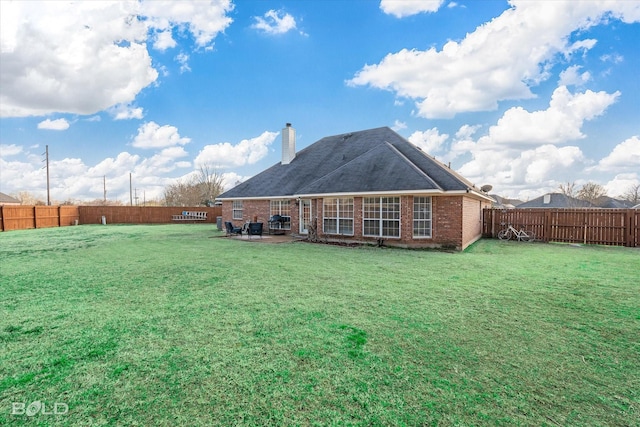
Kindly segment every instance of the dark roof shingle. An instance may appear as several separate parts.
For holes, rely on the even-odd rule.
[[[474,186],[467,180],[429,156],[388,127],[382,127],[362,131],[326,137],[301,150],[291,162],[285,165],[278,163],[220,195],[220,199],[267,197],[282,197],[300,195],[371,192],[435,190],[440,191],[463,191]]]

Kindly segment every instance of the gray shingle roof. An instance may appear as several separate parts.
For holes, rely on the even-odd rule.
[[[267,197],[281,197],[301,195],[347,193],[432,190],[441,191],[463,191],[474,186],[470,182],[426,154],[388,127],[382,127],[373,129],[326,137],[321,139],[297,153],[295,158],[288,165],[276,164],[224,193],[219,196],[220,199]]]
[[[17,199],[4,193],[0,192],[0,203],[7,203],[16,204],[20,204],[20,201]]]
[[[569,197],[561,193],[550,193],[548,194],[521,204],[517,206],[518,209],[523,208],[592,208],[596,206],[586,201]],[[549,197],[549,203],[544,203],[545,196]]]

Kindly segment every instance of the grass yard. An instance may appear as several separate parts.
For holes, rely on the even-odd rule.
[[[225,239],[210,225],[165,225],[157,226],[81,226],[0,233],[0,425],[124,425],[128,426],[295,425],[417,425],[640,426],[640,251],[636,249],[505,242],[481,240],[462,253],[364,247],[354,248],[299,243],[252,243]]]

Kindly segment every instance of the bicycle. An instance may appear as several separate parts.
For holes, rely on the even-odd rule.
[[[535,234],[530,231],[526,231],[522,228],[519,230],[515,229],[510,223],[507,228],[502,230],[498,232],[498,236],[497,237],[501,240],[511,240],[513,236],[519,241],[530,242],[535,240]]]

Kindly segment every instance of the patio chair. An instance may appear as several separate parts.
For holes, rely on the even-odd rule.
[[[261,237],[259,238],[262,238],[263,228],[263,224],[262,222],[258,222],[256,223],[250,223],[248,224],[247,233],[249,238],[251,238],[251,236],[255,236],[257,235]]]
[[[242,228],[238,227],[236,227],[230,222],[225,222],[226,231],[226,235],[229,236],[236,234],[241,236],[242,234]]]

